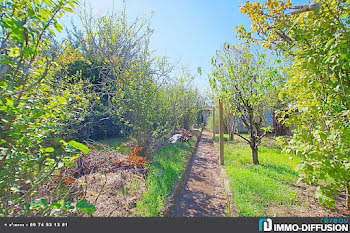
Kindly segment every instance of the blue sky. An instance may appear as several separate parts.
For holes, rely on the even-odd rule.
[[[126,5],[128,16],[132,19],[138,16],[150,15],[153,10],[155,14],[152,19],[151,23],[154,33],[151,39],[151,48],[155,51],[156,55],[164,56],[168,56],[172,62],[179,62],[188,68],[195,74],[197,67],[201,67],[203,71],[202,77],[197,74],[194,84],[202,91],[208,88],[207,73],[211,73],[210,60],[215,54],[215,51],[219,49],[224,42],[239,43],[234,28],[235,26],[242,25],[249,26],[250,22],[247,16],[240,13],[239,6],[247,0],[128,0]],[[85,0],[93,9],[96,13],[100,12],[103,14],[107,12],[116,11],[120,10],[123,5],[122,0]],[[64,20],[65,25],[71,20]]]

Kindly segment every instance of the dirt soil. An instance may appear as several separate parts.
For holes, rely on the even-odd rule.
[[[220,166],[218,165],[219,153],[215,150],[209,131],[204,130],[198,146],[198,150],[194,154],[191,162],[189,171],[187,175],[183,186],[179,194],[171,215],[173,217],[215,217],[226,216],[226,199],[223,191],[223,187],[220,174],[221,170]]]
[[[269,206],[269,210],[270,209],[278,215],[276,216],[285,217],[330,217],[349,216],[348,212],[345,205],[345,200],[346,198],[344,194],[338,195],[335,199],[335,209],[328,209],[325,207],[321,206],[315,198],[314,195],[316,187],[311,185],[308,185],[302,182],[292,187],[298,197],[298,202],[290,207],[288,208],[280,206]]]
[[[137,215],[136,208],[136,204],[140,201],[145,190],[145,180],[141,175],[130,172],[124,171],[125,172],[103,174],[99,173],[95,173],[79,178],[76,183],[85,183],[86,185],[79,187],[79,191],[84,194],[87,201],[95,205],[96,210],[93,214],[94,217],[128,217]]]

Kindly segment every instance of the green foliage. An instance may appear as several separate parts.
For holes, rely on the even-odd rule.
[[[147,65],[143,64],[137,64],[129,71],[128,76],[127,86],[125,86],[116,93],[115,101],[114,103],[117,110],[116,112],[125,124],[132,128],[132,138],[135,139],[139,146],[146,148],[150,148],[154,141],[158,139],[160,134],[168,127],[163,114],[164,110],[161,106],[162,100],[160,97],[160,92],[157,85],[149,74]]]
[[[94,206],[90,203],[83,199],[83,200],[78,201],[76,205],[76,208],[84,212],[88,215],[89,215],[93,214],[96,210]]]
[[[53,54],[56,58],[56,62],[60,67],[54,75],[62,82],[67,82],[74,86],[78,85],[82,85],[81,92],[85,94],[87,100],[85,108],[85,114],[80,114],[79,120],[71,119],[66,125],[70,135],[75,138],[82,139],[90,138],[94,140],[114,136],[118,136],[122,134],[121,130],[123,129],[119,120],[112,116],[109,110],[110,108],[105,92],[109,92],[103,90],[101,83],[103,81],[107,83],[106,79],[111,77],[105,77],[104,72],[106,68],[103,61],[99,60],[99,56],[93,57],[89,57],[86,55],[81,47],[86,47],[86,44],[77,47],[73,47],[74,41],[65,41],[62,45],[52,48]],[[84,40],[79,37],[77,41]]]
[[[192,151],[195,143],[195,136],[192,140],[183,144],[179,142],[164,148],[157,153],[153,157],[153,164],[151,168],[150,172],[147,178],[147,189],[143,196],[141,201],[137,205],[138,215],[145,217],[151,217],[160,216],[165,205],[167,200],[168,196],[172,190],[180,174],[183,170],[184,162]]]
[[[299,160],[290,160],[289,155],[282,152],[273,139],[265,138],[259,148],[260,165],[256,166],[250,165],[250,149],[246,144],[241,141],[236,140],[233,142],[225,144],[225,166],[230,183],[230,187],[234,197],[234,204],[238,211],[240,216],[273,216],[277,214],[272,210],[268,206],[276,206],[286,208],[296,203],[297,197],[290,185],[296,183],[298,176],[294,169]]]
[[[1,119],[0,128],[1,147],[0,152],[0,171],[2,179],[0,185],[0,194],[1,198],[0,211],[0,216],[13,216],[33,214],[50,215],[52,209],[61,206],[62,212],[69,207],[62,207],[66,194],[65,189],[58,184],[55,190],[44,195],[43,188],[51,176],[60,173],[67,166],[72,166],[73,160],[77,158],[75,149],[69,148],[65,142],[58,138],[65,138],[64,126],[66,121],[81,114],[85,101],[80,84],[73,87],[63,82],[58,84],[53,74],[58,67],[48,55],[50,43],[49,39],[55,35],[55,30],[60,31],[62,27],[57,23],[57,19],[62,16],[64,12],[69,12],[76,6],[76,1],[8,1],[0,3],[1,10],[0,37],[1,52],[0,59],[0,115]],[[73,143],[76,148],[86,151],[83,145]]]
[[[80,143],[73,140],[72,140],[68,142],[68,146],[69,145],[85,153],[88,153],[89,151],[88,147]]]
[[[198,92],[187,87],[188,83],[184,80],[179,80],[179,83],[171,83],[159,85],[147,72],[148,68],[144,71],[141,64],[136,71],[131,71],[128,75],[128,85],[116,94],[121,97],[116,99],[115,104],[118,108],[117,113],[125,123],[132,128],[131,138],[135,140],[139,145],[145,149],[151,148],[158,140],[164,140],[169,133],[176,128],[184,128],[189,129],[193,124],[197,123],[197,116],[203,105]],[[151,151],[144,151],[147,156]],[[125,100],[120,100],[122,95]]]
[[[33,210],[38,209],[39,209],[47,207],[48,203],[46,199],[38,199],[30,203],[30,205],[29,209]]]
[[[253,4],[247,3],[242,7],[242,13],[247,13],[252,20],[252,27],[258,31],[264,46],[281,51],[286,58],[293,61],[291,68],[286,71],[290,77],[280,95],[281,100],[290,102],[288,111],[281,113],[286,123],[294,128],[292,140],[286,141],[286,150],[292,154],[301,156],[302,160],[298,169],[301,173],[305,181],[316,184],[326,184],[326,189],[318,188],[316,195],[322,204],[330,207],[334,206],[334,196],[345,187],[349,187],[350,131],[350,81],[349,74],[350,54],[349,50],[350,36],[349,19],[350,1],[321,0],[316,2],[320,4],[319,9],[296,14],[286,14],[291,1],[269,1],[266,5],[258,3]],[[246,30],[242,27],[238,29],[240,37],[247,37]],[[350,211],[350,199],[348,195],[348,208]],[[250,39],[255,39],[254,34],[250,34]]]
[[[247,45],[232,46],[225,43],[222,50],[217,53],[216,57],[212,59],[212,64],[214,68],[213,75],[209,79],[211,87],[213,88],[218,98],[224,102],[225,106],[229,113],[239,118],[247,129],[249,133],[249,140],[243,137],[250,146],[252,151],[252,162],[257,165],[258,159],[257,151],[258,145],[263,136],[270,130],[266,125],[265,111],[269,107],[268,103],[270,102],[268,96],[278,74],[273,67],[268,66],[265,54],[255,55],[252,51],[251,46]],[[236,131],[237,135],[240,132]]]
[[[85,117],[84,125],[92,128],[91,136],[96,135],[97,130],[105,131],[105,138],[109,131],[127,131],[124,135],[130,136],[138,145],[144,148],[144,154],[149,156],[151,147],[158,141],[163,139],[176,128],[189,128],[198,121],[198,116],[203,105],[204,104],[197,90],[189,87],[192,78],[189,72],[184,72],[184,76],[178,79],[170,77],[173,67],[168,61],[166,57],[158,57],[153,55],[149,49],[149,43],[152,32],[148,18],[139,18],[130,23],[124,10],[115,14],[96,17],[83,10],[80,14],[81,22],[83,26],[81,30],[76,27],[69,34],[69,43],[65,44],[60,62],[64,68],[61,73],[69,75],[75,75],[73,81],[82,80],[89,82],[89,90],[99,96],[100,100],[90,103],[90,115]],[[111,124],[100,125],[108,120]]]

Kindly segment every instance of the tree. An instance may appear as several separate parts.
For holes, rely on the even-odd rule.
[[[81,92],[81,85],[77,85],[73,88],[69,85],[62,84],[60,89],[56,88],[56,80],[53,74],[57,67],[48,54],[50,46],[50,40],[55,34],[55,28],[58,32],[63,28],[56,20],[66,12],[71,12],[78,2],[71,0],[60,0],[56,1],[9,1],[1,2],[0,25],[0,136],[0,174],[2,178],[0,184],[0,216],[10,216],[27,215],[32,212],[51,216],[53,209],[66,210],[71,207],[71,203],[67,202],[67,191],[61,182],[48,191],[45,195],[38,195],[46,183],[53,180],[51,174],[60,176],[66,166],[71,166],[77,154],[74,147],[86,152],[89,150],[83,145],[74,141],[67,143],[63,141],[64,133],[62,129],[64,122],[80,113],[79,109],[84,108],[85,100]]]
[[[250,45],[242,46],[244,45],[234,46],[225,44],[223,48],[212,61],[214,69],[213,75],[210,79],[210,84],[216,92],[219,98],[222,98],[230,112],[237,115],[247,129],[249,134],[249,138],[244,137],[237,130],[236,134],[243,139],[250,145],[253,164],[258,164],[258,146],[263,137],[266,136],[268,129],[264,127],[265,116],[264,114],[267,107],[267,95],[268,89],[271,84],[271,78],[268,74],[264,55],[253,55]]]
[[[347,194],[347,207],[350,212],[350,100],[349,96],[350,90],[350,53],[348,48],[350,43],[350,30],[349,25],[350,1],[322,0],[315,1],[313,4],[300,7],[291,7],[290,1],[273,0],[265,3],[247,3],[242,6],[241,12],[248,14],[252,22],[252,31],[248,33],[244,27],[237,27],[239,36],[255,42],[262,43],[265,47],[273,49],[284,55],[286,59],[294,61],[288,72],[289,79],[280,95],[281,100],[286,100],[290,102],[289,109],[285,114],[290,117],[284,119],[285,123],[294,127],[292,139],[286,142],[286,151],[301,157],[302,161],[298,168],[304,181],[319,185],[316,191],[316,196],[320,203],[330,207],[334,206],[334,196],[341,190],[345,190]],[[295,8],[302,9],[294,11]]]
[[[72,83],[78,82],[82,80],[87,83],[85,91],[94,94],[100,98],[89,103],[90,114],[85,116],[84,121],[78,124],[72,124],[71,128],[76,131],[74,135],[76,136],[95,139],[99,139],[110,136],[128,136],[131,130],[127,125],[122,123],[118,116],[115,115],[114,104],[112,100],[116,98],[114,94],[124,88],[128,85],[128,74],[132,68],[144,61],[149,62],[154,58],[149,53],[148,47],[150,36],[152,32],[148,18],[138,18],[130,22],[127,17],[125,8],[119,12],[99,16],[95,16],[88,8],[83,8],[78,13],[82,27],[73,26],[73,30],[68,30],[67,41],[60,49],[60,58],[59,63],[62,68],[57,76],[69,77]],[[158,71],[153,69],[155,73]]]
[[[150,156],[153,146],[160,140],[164,140],[174,129],[179,127],[188,129],[196,121],[202,104],[198,91],[191,89],[189,85],[192,78],[190,72],[184,72],[183,77],[175,77],[171,74],[174,69],[174,65],[170,64],[167,57],[156,56],[149,50],[149,44],[153,30],[151,28],[149,18],[138,18],[130,22],[127,17],[125,9],[120,12],[96,17],[84,9],[80,14],[83,29],[74,28],[69,34],[69,42],[62,51],[60,62],[64,68],[60,73],[69,77],[73,76],[75,81],[82,80],[89,82],[90,91],[99,96],[99,100],[91,103],[91,114],[85,118],[84,124],[96,125],[91,136],[98,134],[95,129],[101,126],[100,120],[108,118],[110,123],[112,119],[118,119],[120,126],[129,129],[129,136],[136,145],[143,148],[143,155]]]
[[[143,155],[150,157],[152,147],[159,141],[165,140],[176,128],[184,128],[188,129],[195,123],[197,123],[197,116],[203,106],[203,103],[197,90],[193,90],[188,87],[189,84],[185,77],[181,78],[177,80],[173,78],[172,81],[162,82],[156,81],[153,76],[149,71],[147,64],[141,63],[129,71],[127,84],[116,93],[115,105],[116,112],[121,118],[123,122],[132,128],[131,138],[135,140],[138,146],[143,147]]]

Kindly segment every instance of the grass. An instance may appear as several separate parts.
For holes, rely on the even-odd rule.
[[[108,146],[109,147],[115,149],[119,152],[123,154],[128,155],[130,151],[129,150],[127,147],[121,147],[121,144],[127,142],[129,139],[126,137],[114,137],[110,138],[104,139],[98,141],[103,144],[107,144]]]
[[[193,132],[195,134],[189,142],[185,143],[178,142],[165,147],[154,154],[152,163],[149,167],[150,171],[146,181],[146,190],[141,201],[137,203],[137,216],[151,217],[154,216],[160,216],[167,201],[167,197],[173,189],[176,181],[183,170],[184,163],[193,150],[199,131]],[[121,147],[121,143],[127,142],[128,138],[115,137],[98,141],[101,143],[106,144],[110,147],[116,149],[121,153],[128,154],[127,148]],[[132,183],[131,191],[139,188],[141,186],[137,183]],[[119,190],[118,195],[124,195],[125,190]]]
[[[194,136],[188,143],[184,143],[178,142],[162,149],[156,153],[153,157],[153,163],[150,167],[150,172],[147,178],[147,189],[143,196],[142,201],[137,204],[137,211],[139,215],[145,217],[160,216],[162,210],[166,204],[167,198],[170,193],[174,187],[176,181],[183,170],[185,161],[193,150],[197,137]]]
[[[108,146],[112,148],[116,148],[120,146],[122,142],[123,143],[128,141],[128,138],[126,137],[111,137],[113,138],[109,138],[98,141],[103,144],[107,144]]]
[[[234,197],[234,205],[238,211],[240,216],[279,216],[275,210],[279,208],[288,208],[297,201],[297,197],[291,186],[296,183],[298,176],[294,169],[298,161],[294,160],[290,160],[289,155],[282,153],[280,148],[275,140],[271,137],[263,139],[262,144],[259,148],[259,165],[251,165],[251,154],[249,145],[235,135],[235,141],[225,141],[225,166],[228,177],[230,181],[230,187]]]

